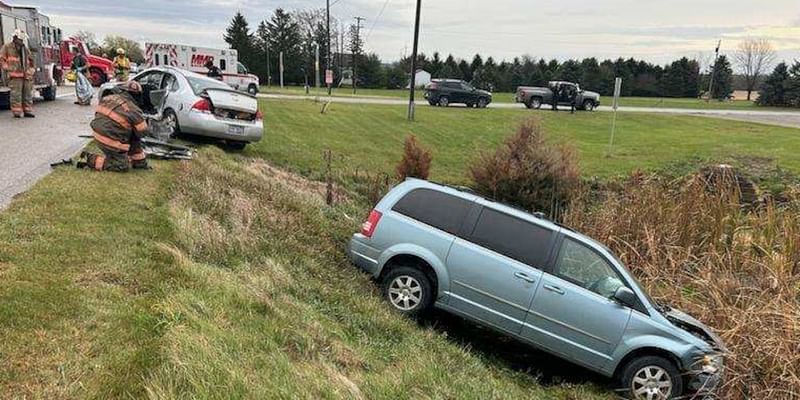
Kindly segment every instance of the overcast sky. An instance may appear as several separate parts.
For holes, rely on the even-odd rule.
[[[592,56],[600,58],[635,57],[662,64],[681,56],[697,57],[704,52],[709,55],[719,38],[723,40],[722,52],[731,52],[743,37],[761,37],[771,39],[783,60],[800,59],[800,0],[579,0],[563,1],[509,0],[423,0],[420,51],[430,54],[434,51],[470,59],[475,52],[492,56],[499,60],[527,54],[536,57],[565,59]],[[62,0],[29,0],[28,4],[37,5],[68,33],[80,30],[94,31],[100,40],[105,34],[120,34],[142,41],[163,41],[199,45],[223,46],[222,34],[236,10],[242,10],[253,28],[276,8],[295,9],[324,7],[324,0],[138,0],[134,1],[88,0],[69,2]],[[378,53],[384,61],[391,61],[411,52],[415,0],[331,0],[333,15],[345,24],[353,23],[355,16],[363,16],[368,50]]]

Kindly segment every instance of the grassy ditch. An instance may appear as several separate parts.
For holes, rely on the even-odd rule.
[[[510,360],[487,350],[495,346],[486,331],[472,328],[474,335],[465,335],[460,322],[417,323],[397,316],[381,301],[373,284],[345,260],[343,242],[358,226],[366,205],[359,195],[340,189],[336,207],[324,205],[321,185],[274,168],[263,161],[228,155],[213,147],[205,147],[199,158],[189,163],[156,163],[154,173],[105,174],[63,169],[46,178],[0,215],[0,314],[4,320],[0,328],[0,391],[9,398],[226,398],[351,398],[355,399],[434,398],[484,399],[493,398],[584,399],[612,397],[601,386],[547,378],[548,386],[526,365],[537,364],[536,358]]]

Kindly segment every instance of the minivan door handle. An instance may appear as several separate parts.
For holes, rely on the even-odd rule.
[[[520,272],[517,272],[513,275],[517,278],[525,281],[531,283],[535,283],[536,280],[533,278],[524,273]]]
[[[547,284],[543,286],[545,289],[558,294],[560,295],[564,295],[566,293],[561,288],[551,285]]]

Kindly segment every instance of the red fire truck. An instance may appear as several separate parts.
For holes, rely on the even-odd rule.
[[[54,100],[56,96],[56,86],[62,75],[59,45],[61,38],[61,30],[50,25],[49,17],[38,12],[35,7],[21,7],[11,6],[0,1],[0,46],[12,40],[13,32],[17,29],[23,29],[29,36],[28,44],[34,57],[36,72],[34,78],[34,89],[46,100]],[[10,90],[7,83],[8,78],[4,72],[0,78],[0,108],[7,109],[10,105]]]
[[[109,59],[93,55],[89,51],[86,45],[77,38],[72,37],[62,41],[60,47],[62,70],[69,71],[74,56],[72,51],[76,49],[86,58],[88,66],[87,76],[94,86],[99,86],[109,81],[113,78],[113,62]]]

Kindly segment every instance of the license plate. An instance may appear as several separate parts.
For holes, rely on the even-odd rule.
[[[241,126],[229,125],[228,130],[228,134],[237,135],[243,135],[244,133],[244,127]]]

